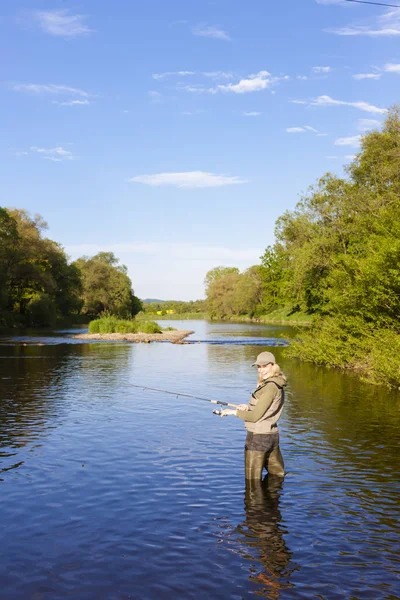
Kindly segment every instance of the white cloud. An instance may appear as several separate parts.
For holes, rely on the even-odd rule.
[[[18,84],[18,83],[11,86],[13,90],[21,92],[35,94],[39,95],[40,94],[63,95],[81,96],[82,97],[87,98],[91,95],[89,93],[83,90],[63,85],[51,84]]]
[[[377,24],[367,26],[361,25],[350,26],[336,29],[331,29],[326,31],[341,36],[358,36],[381,37],[392,37],[400,35],[400,10],[389,10],[377,19]]]
[[[68,10],[62,9],[64,10],[42,11],[34,11],[34,17],[44,31],[52,35],[66,37],[73,37],[92,32],[83,21],[87,18],[83,15],[72,15],[68,14]]]
[[[55,162],[60,162],[66,160],[73,160],[74,158],[71,152],[66,150],[62,147],[48,148],[41,148],[34,146],[30,147],[30,151],[36,152],[43,155],[45,159],[51,160]]]
[[[381,78],[381,74],[379,73],[358,73],[360,74],[355,74],[353,75],[353,79],[358,80],[370,79],[374,80],[378,80]]]
[[[198,171],[191,172],[163,173],[149,175],[144,175],[136,176],[130,179],[131,182],[144,184],[157,187],[162,186],[174,186],[180,188],[198,188],[219,187],[229,185],[243,184],[248,182],[237,177],[221,175]]]
[[[156,91],[152,90],[148,92],[148,94],[152,102],[156,104],[161,102],[162,98],[162,94]]]
[[[229,72],[220,71],[200,72],[198,73],[194,71],[169,71],[161,73],[156,73],[152,74],[152,78],[156,80],[161,80],[166,79],[172,77],[187,77],[197,75],[197,74],[204,77],[219,80],[228,80],[233,78],[233,74]]]
[[[174,71],[176,72],[172,72],[156,73],[152,74],[152,78],[156,80],[159,80],[167,78],[174,76],[186,77],[187,76],[192,76],[196,74],[194,71]]]
[[[212,38],[226,41],[230,41],[231,39],[227,32],[217,26],[197,25],[192,30],[193,35],[203,37],[208,37]]]
[[[243,112],[242,114],[243,116],[254,117],[260,116],[263,113],[255,111],[251,111],[249,112]]]
[[[82,100],[74,100],[61,102],[57,101],[53,101],[53,103],[58,105],[61,106],[71,106],[84,105],[88,105],[91,103],[86,99]]]
[[[380,121],[373,119],[359,119],[357,123],[357,127],[359,131],[364,132],[380,127],[381,123]]]
[[[349,106],[365,112],[367,112],[379,114],[383,114],[387,113],[387,109],[380,108],[363,101],[353,102],[346,101],[336,100],[327,95],[323,95],[309,101],[297,100],[293,100],[292,103],[301,104],[307,104],[311,106],[331,106],[335,105],[339,106]]]
[[[274,77],[267,71],[261,71],[257,73],[249,75],[245,78],[241,79],[238,83],[219,84],[214,87],[208,87],[202,84],[193,84],[179,87],[179,89],[194,93],[201,93],[216,94],[221,92],[224,93],[232,93],[241,94],[259,91],[269,88],[281,81],[290,79],[288,76]]]
[[[286,132],[289,133],[301,133],[312,132],[318,135],[318,136],[325,135],[327,135],[321,133],[316,129],[310,126],[306,125],[307,126],[296,127],[292,127],[286,128]]]
[[[391,73],[395,73],[400,74],[400,64],[397,64],[389,63],[385,65],[383,69],[386,72]]]
[[[213,72],[204,72],[201,74],[208,78],[217,79],[232,79],[234,76],[231,72],[217,71]]]
[[[295,79],[304,81],[308,80],[308,77],[306,76],[299,75],[295,77],[297,78]]]
[[[236,84],[217,85],[217,90],[224,92],[230,92],[239,94],[255,92],[266,89],[278,82],[280,78],[272,77],[268,71],[260,71],[259,73],[248,76],[246,79],[242,79]],[[281,78],[284,79],[288,79],[288,76]]]
[[[331,72],[332,70],[333,69],[329,66],[314,66],[312,69],[314,73],[318,74],[322,74]]]
[[[348,160],[354,160],[356,157],[356,155],[352,154],[354,155],[345,155],[345,157],[344,158]]]
[[[335,140],[334,145],[337,146],[347,146],[358,147],[360,144],[361,136],[359,135],[355,135],[357,136],[345,137],[339,138]]]
[[[286,128],[286,132],[289,133],[301,133],[306,132],[306,129],[303,127],[289,127],[291,128]]]

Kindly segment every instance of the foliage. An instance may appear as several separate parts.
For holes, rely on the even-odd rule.
[[[161,333],[162,331],[161,327],[156,323],[151,321],[142,322],[138,322],[134,320],[128,320],[118,319],[115,315],[108,314],[90,322],[88,328],[89,333],[98,333],[102,334],[115,333]]]
[[[131,282],[127,274],[127,269],[125,265],[119,265],[119,260],[110,252],[101,252],[91,258],[87,257],[80,257],[73,265],[80,272],[82,279],[82,293],[81,298],[83,305],[82,312],[86,314],[97,315],[106,311],[123,318],[133,316],[142,309],[140,300],[133,294]]]
[[[227,318],[237,315],[255,315],[259,306],[261,306],[263,288],[261,274],[259,266],[253,266],[241,274],[238,269],[226,268],[219,267],[207,273],[205,280],[207,286],[206,290],[207,298],[207,309],[211,318]]]
[[[354,369],[373,382],[399,386],[400,382],[400,334],[400,115],[398,107],[390,111],[381,131],[373,131],[362,137],[360,152],[347,169],[347,177],[343,178],[327,173],[313,186],[292,211],[287,211],[277,220],[275,232],[276,241],[262,256],[258,276],[261,280],[261,299],[254,309],[257,296],[256,286],[244,286],[244,275],[231,270],[226,274],[220,266],[206,276],[207,302],[211,316],[228,317],[241,314],[246,309],[256,315],[288,308],[314,317],[314,327],[301,333],[300,339],[291,346],[289,353],[318,363]]]
[[[47,325],[54,322],[55,316],[63,316],[72,311],[79,311],[80,277],[75,268],[68,263],[67,257],[59,244],[42,236],[47,225],[39,215],[32,217],[24,210],[0,208],[0,310],[3,322],[7,325],[16,324],[33,325],[39,322]],[[47,308],[49,312],[45,317]]]
[[[205,312],[205,300],[197,300],[193,301],[161,301],[143,302],[143,310],[145,314],[161,316],[166,316],[174,318],[174,315],[184,315],[189,314],[197,315]],[[170,311],[168,315],[167,311]]]

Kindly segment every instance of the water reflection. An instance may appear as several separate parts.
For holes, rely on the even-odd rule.
[[[263,481],[246,480],[246,485],[244,502],[246,516],[244,522],[236,528],[238,535],[239,547],[238,551],[242,556],[250,561],[249,569],[250,573],[249,580],[258,586],[257,594],[275,600],[280,597],[282,591],[291,587],[290,576],[297,567],[291,564],[292,555],[285,542],[285,532],[281,524],[282,518],[279,506],[283,482],[282,478],[267,475]],[[254,559],[260,564],[254,563]]]

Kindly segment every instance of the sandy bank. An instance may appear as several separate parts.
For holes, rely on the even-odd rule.
[[[182,343],[185,338],[195,331],[177,330],[175,331],[167,331],[160,333],[153,334],[141,333],[123,333],[95,334],[86,333],[88,334],[78,334],[72,337],[76,338],[91,340],[123,340],[140,343],[149,343],[155,341],[168,341],[174,343]]]

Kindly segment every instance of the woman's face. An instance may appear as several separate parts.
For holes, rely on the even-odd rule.
[[[269,375],[271,368],[271,363],[269,363],[265,365],[257,365],[258,372],[259,376],[263,379],[266,379]]]

